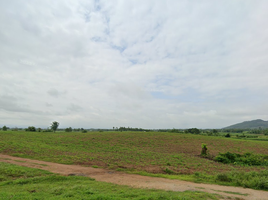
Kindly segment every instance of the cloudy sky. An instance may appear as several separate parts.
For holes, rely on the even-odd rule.
[[[58,121],[61,127],[108,128],[124,126],[147,128],[220,128],[239,122],[256,119],[268,120],[268,0],[262,0],[158,0],[115,0],[111,1],[67,0],[30,0],[22,1],[12,0],[6,1],[0,0],[0,126],[6,125],[10,127],[48,127],[52,121]]]

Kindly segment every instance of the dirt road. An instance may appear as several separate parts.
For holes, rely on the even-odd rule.
[[[86,167],[75,165],[67,165],[48,162],[36,160],[14,157],[7,155],[0,154],[0,162],[5,162],[28,167],[41,169],[49,171],[55,173],[63,175],[74,175],[87,176],[95,179],[98,181],[108,182],[117,184],[122,185],[126,185],[137,188],[143,188],[158,189],[174,191],[184,191],[188,190],[195,191],[201,191],[211,193],[216,193],[221,195],[226,198],[230,197],[239,199],[252,200],[268,200],[268,192],[264,191],[243,188],[237,187],[223,186],[207,184],[203,184],[188,182],[187,181],[173,180],[162,178],[151,177],[132,174],[128,174],[121,172],[104,169],[94,168],[90,167]]]

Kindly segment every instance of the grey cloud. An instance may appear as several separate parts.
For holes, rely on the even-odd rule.
[[[67,93],[66,91],[62,92],[61,92],[54,88],[50,89],[47,91],[47,95],[48,94],[53,97],[57,97],[56,98]]]
[[[82,107],[78,105],[72,103],[67,109],[68,109],[68,111],[74,112],[78,112],[82,110]]]
[[[43,112],[38,110],[32,110],[29,105],[20,105],[18,99],[12,96],[0,96],[0,109],[10,112],[21,112],[28,113],[39,114],[43,114]]]
[[[53,105],[49,103],[44,104],[47,106],[45,107],[53,107]]]

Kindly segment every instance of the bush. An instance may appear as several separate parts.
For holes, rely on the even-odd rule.
[[[200,130],[196,128],[190,128],[192,129],[187,129],[186,133],[187,131],[187,133],[196,134],[200,134]]]
[[[207,145],[206,144],[202,144],[202,148],[201,153],[202,156],[206,156],[207,154]]]
[[[241,154],[226,152],[228,153],[219,153],[219,155],[214,158],[215,161],[220,162],[227,164],[231,163],[234,164],[239,165],[258,166],[268,166],[268,156],[266,155],[258,154],[246,153],[241,155]]]
[[[227,174],[221,173],[219,174],[217,174],[216,179],[217,181],[226,182],[231,182],[231,180],[228,176]]]
[[[254,171],[250,172],[237,172],[221,173],[217,175],[215,181],[228,182],[232,182],[234,185],[249,188],[267,190],[268,188],[268,170],[264,170],[259,172]]]
[[[67,129],[66,127],[65,132],[72,132],[72,128],[70,127],[68,128]]]
[[[232,136],[228,133],[224,136],[230,138]]]
[[[30,126],[24,130],[34,132],[36,131],[36,128],[33,126]]]

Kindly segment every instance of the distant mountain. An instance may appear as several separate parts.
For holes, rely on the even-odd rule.
[[[222,129],[257,129],[261,127],[262,128],[268,128],[268,121],[260,120],[262,119],[256,119],[258,120],[247,121],[240,123],[235,124],[224,128]]]

